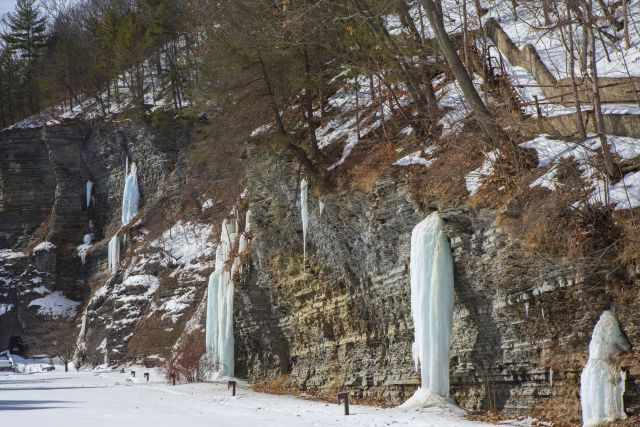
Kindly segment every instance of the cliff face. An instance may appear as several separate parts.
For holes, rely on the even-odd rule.
[[[75,341],[80,325],[89,338],[87,353],[100,353],[100,361],[108,348],[116,350],[116,359],[127,358],[127,344],[139,322],[148,312],[153,303],[152,298],[141,298],[133,310],[115,310],[113,306],[96,317],[85,306],[89,300],[96,306],[96,299],[91,296],[106,284],[125,288],[120,293],[114,292],[110,298],[140,296],[149,291],[142,286],[121,286],[126,277],[122,274],[111,277],[107,270],[107,241],[121,227],[120,212],[127,159],[140,165],[138,179],[142,200],[142,209],[152,212],[159,210],[158,205],[171,210],[173,198],[178,198],[185,179],[178,164],[190,140],[188,129],[176,126],[170,134],[147,126],[128,123],[94,125],[78,122],[70,124],[36,129],[17,129],[0,133],[0,234],[1,248],[8,248],[0,258],[3,279],[0,283],[0,302],[4,308],[0,313],[0,348],[7,348],[11,336],[22,336],[32,353],[59,351],[62,339]],[[121,232],[122,237],[123,269],[132,263],[127,253],[138,245],[135,239],[149,232],[144,226],[153,226],[153,218]],[[189,293],[192,302],[202,295],[194,291],[193,274],[182,284],[166,284],[173,289],[160,291],[164,296]],[[156,278],[180,267],[180,263],[162,266],[149,262],[139,273],[156,274]],[[179,326],[170,321],[164,325],[167,337],[164,350],[169,350],[179,334]],[[83,263],[76,248],[89,232],[95,236]],[[87,207],[86,181],[94,183],[90,203]],[[115,343],[97,350],[107,336],[112,336]],[[90,318],[88,322],[83,317],[87,312]]]
[[[415,189],[400,166],[379,177],[369,190],[343,189],[321,194],[312,183],[309,197],[310,221],[306,263],[303,257],[298,164],[257,146],[250,146],[244,161],[237,145],[222,146],[210,160],[218,178],[206,192],[205,177],[191,174],[186,165],[191,142],[190,130],[176,127],[170,132],[127,122],[95,127],[82,123],[38,129],[13,130],[0,133],[0,247],[13,249],[0,251],[0,347],[6,347],[11,336],[22,336],[33,352],[54,352],[62,336],[76,337],[88,364],[117,363],[133,360],[161,364],[188,333],[202,334],[204,301],[207,278],[213,264],[218,223],[228,215],[246,180],[248,197],[239,204],[251,209],[250,256],[235,286],[236,375],[273,390],[277,388],[329,397],[344,387],[363,400],[396,405],[410,396],[420,383],[412,359],[413,327],[410,306],[409,263],[411,229],[435,208],[414,201]],[[574,421],[578,415],[579,374],[585,362],[591,331],[602,311],[613,303],[621,324],[633,344],[640,339],[640,323],[633,311],[638,298],[638,271],[601,272],[588,260],[572,260],[532,255],[514,233],[507,230],[494,210],[464,207],[441,209],[455,259],[455,313],[450,365],[453,398],[468,409],[496,409],[513,414],[557,411],[559,417]],[[138,165],[143,212],[130,226],[121,228],[120,210],[127,157]],[[628,371],[626,406],[635,412],[640,404],[637,385],[640,367],[634,354],[622,363]],[[121,239],[121,263],[117,274],[107,272],[107,243],[117,232]],[[76,249],[88,231],[96,235],[83,264]],[[91,206],[86,206],[85,183],[94,183]],[[42,299],[62,301],[64,309],[46,310],[53,306]]]
[[[430,212],[412,200],[408,182],[399,168],[379,179],[371,192],[345,191],[338,194],[310,194],[310,224],[306,268],[303,268],[302,231],[299,203],[299,180],[290,163],[268,160],[264,153],[254,152],[249,182],[252,214],[252,266],[236,289],[236,323],[237,369],[253,381],[265,384],[265,388],[281,387],[330,397],[343,386],[365,400],[397,404],[410,396],[419,383],[412,359],[413,328],[410,310],[409,254],[411,229]],[[531,255],[519,240],[497,223],[495,211],[464,208],[441,210],[455,258],[455,303],[450,365],[453,398],[466,409],[497,409],[513,415],[545,410],[546,415],[556,413],[563,420],[579,420],[579,374],[584,365],[593,326],[604,309],[613,303],[632,343],[638,339],[638,319],[632,315],[632,301],[637,300],[637,276],[631,273],[619,279],[595,272],[586,260],[570,261]],[[636,386],[640,366],[630,357],[625,366],[629,372],[626,397],[627,407],[634,411],[640,401]]]

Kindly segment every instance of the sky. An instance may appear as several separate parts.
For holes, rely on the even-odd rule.
[[[0,0],[0,15],[4,15],[7,12],[12,11],[15,5],[16,1],[17,0]]]

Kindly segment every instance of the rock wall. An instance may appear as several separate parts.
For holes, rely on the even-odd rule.
[[[104,300],[92,298],[95,291],[107,287],[121,287],[126,275],[120,273],[111,279],[107,271],[107,240],[121,227],[120,218],[126,161],[138,163],[142,212],[158,210],[156,217],[169,211],[180,212],[172,203],[172,199],[178,198],[186,177],[179,166],[190,143],[189,128],[176,125],[169,131],[126,121],[121,123],[93,123],[76,122],[36,129],[17,129],[0,132],[0,250],[6,250],[7,256],[0,256],[0,303],[5,307],[0,312],[0,349],[5,349],[11,336],[20,336],[27,342],[30,352],[51,354],[59,350],[59,331],[66,331],[65,338],[75,342],[78,329],[83,322],[87,336],[96,338],[90,341],[86,352],[104,354],[105,348],[98,349],[105,338],[110,335],[109,349],[114,351],[114,361],[127,358],[127,346],[140,322],[154,305],[154,299],[147,295],[140,304],[129,307],[114,307],[113,302],[104,306],[108,309],[85,321],[86,305],[91,298],[95,309],[102,307]],[[172,289],[160,290],[158,298],[178,296],[189,302],[202,298],[195,284],[205,280],[194,271],[188,275],[175,274],[184,279],[183,287],[175,284],[175,279],[162,281]],[[122,248],[124,265],[131,264],[130,252],[150,232],[142,227],[145,223],[141,222],[131,230],[121,233],[131,238]],[[64,313],[50,313],[31,302],[60,296],[73,308]],[[83,265],[76,249],[86,233],[93,233],[96,238]],[[170,350],[181,330],[172,320],[162,324],[166,335],[171,336],[163,345],[165,350]],[[137,273],[165,275],[181,265],[163,266],[150,262]],[[117,295],[131,298],[145,294],[141,286],[131,285]],[[86,183],[89,179],[94,183],[91,207],[86,205]],[[46,251],[33,251],[42,240],[52,242]],[[188,303],[180,314],[187,314]],[[176,313],[170,319],[178,321]]]
[[[237,372],[255,382],[279,385],[288,389],[330,397],[339,389],[348,388],[360,399],[396,405],[410,396],[419,383],[412,359],[413,326],[410,311],[409,251],[411,229],[435,207],[420,208],[412,199],[402,171],[398,170],[379,179],[372,192],[344,191],[339,194],[320,195],[317,191],[310,197],[311,216],[307,265],[303,268],[301,219],[299,212],[299,177],[295,165],[254,152],[251,156],[249,195],[253,221],[252,267],[237,287],[235,305]],[[519,241],[498,225],[494,211],[465,208],[441,210],[454,251],[456,300],[450,365],[452,397],[463,407],[474,410],[498,409],[508,414],[526,414],[548,405],[565,408],[567,421],[577,416],[579,373],[584,363],[592,330],[603,309],[612,304],[618,307],[619,318],[632,342],[640,341],[639,321],[630,314],[637,292],[622,301],[611,277],[605,278],[585,264],[530,255]],[[640,401],[636,383],[639,372],[637,362],[628,362],[627,406],[636,411]],[[634,279],[626,277],[626,286],[631,290]]]

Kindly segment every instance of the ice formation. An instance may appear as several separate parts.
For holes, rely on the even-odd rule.
[[[83,244],[82,244],[77,247],[77,251],[78,255],[81,259],[82,264],[84,265],[86,261],[86,257],[89,250],[92,246],[94,235],[90,233],[84,235],[83,240]]]
[[[108,247],[108,266],[109,270],[112,274],[116,274],[118,270],[119,266],[120,256],[120,242],[118,234],[115,234],[109,242]]]
[[[122,210],[122,225],[128,225],[131,220],[138,214],[139,200],[140,196],[138,187],[137,176],[137,167],[135,161],[130,165],[130,169],[127,165],[128,172],[125,180],[125,184],[123,193]]]
[[[631,347],[629,342],[621,330],[617,319],[611,311],[604,311],[595,327],[589,347],[589,358],[587,364],[582,372],[580,393],[581,399],[583,426],[587,427],[626,418],[623,399],[626,378],[625,374],[616,367],[614,357],[620,353],[630,351]]]
[[[308,199],[308,184],[307,180],[303,178],[300,184],[300,200],[301,214],[303,230],[303,261],[305,261],[306,266],[306,256],[307,236],[309,220]]]
[[[411,278],[411,308],[415,329],[415,340],[413,349],[416,368],[420,367],[421,379],[421,387],[412,399],[424,402],[433,398],[437,400],[449,397],[449,344],[452,325],[454,292],[453,263],[449,241],[443,230],[443,223],[440,215],[436,212],[430,215],[413,229],[411,240],[410,268]]]
[[[248,211],[247,209],[245,220],[245,233],[250,233],[251,231],[251,219],[252,213],[250,209]]]
[[[93,185],[94,185],[92,181],[88,180],[86,183],[85,187],[86,199],[86,208],[88,208],[91,206],[91,202],[93,189]]]
[[[233,324],[233,298],[234,290],[232,272],[229,268],[228,263],[233,256],[232,250],[236,237],[236,230],[233,224],[226,220],[224,220],[220,240],[216,254],[215,269],[209,278],[207,297],[206,342],[207,357],[214,370],[213,375],[231,377],[234,373],[234,347]]]

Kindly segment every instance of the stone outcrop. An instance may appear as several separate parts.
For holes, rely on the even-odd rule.
[[[252,153],[249,187],[253,222],[252,265],[236,289],[236,371],[254,382],[275,384],[306,393],[330,396],[338,389],[349,389],[362,399],[397,404],[410,396],[420,382],[412,363],[413,326],[410,311],[409,257],[411,229],[434,208],[422,208],[412,201],[407,184],[400,173],[380,178],[370,193],[351,191],[310,197],[310,225],[306,271],[302,264],[302,229],[297,197],[300,177],[290,172],[298,170],[283,162],[269,162],[264,154]],[[619,306],[620,320],[632,343],[640,338],[638,319],[631,315],[630,295],[623,298],[609,280],[582,263],[534,256],[524,250],[521,243],[497,224],[494,211],[464,208],[441,210],[454,253],[456,297],[450,368],[453,398],[463,407],[474,410],[497,409],[509,414],[531,413],[547,404],[567,407],[567,420],[577,416],[579,373],[585,360],[590,331],[601,313],[610,303]],[[628,362],[627,407],[637,409],[640,402],[635,386],[640,370],[637,362]],[[635,279],[628,276],[626,283],[631,289]]]

